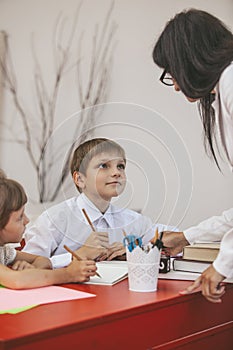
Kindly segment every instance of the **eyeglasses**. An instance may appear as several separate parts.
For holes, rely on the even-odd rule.
[[[172,77],[165,69],[159,79],[163,84],[164,84],[168,86],[173,86],[174,84],[173,78]]]

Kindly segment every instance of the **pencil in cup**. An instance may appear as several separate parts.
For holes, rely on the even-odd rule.
[[[72,250],[67,246],[65,244],[64,247],[69,253],[72,253],[70,254],[78,260],[78,261],[82,261],[82,259]],[[96,271],[95,275],[101,278],[100,274],[97,272]]]
[[[151,241],[152,245],[155,246],[157,241],[159,237],[159,235],[158,228],[156,228],[155,234],[152,240]]]

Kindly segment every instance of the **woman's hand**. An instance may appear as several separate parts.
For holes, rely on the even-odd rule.
[[[225,293],[225,286],[220,284],[223,280],[225,277],[217,272],[213,266],[214,265],[211,265],[203,272],[201,276],[196,279],[191,285],[184,290],[179,293],[183,295],[189,294],[200,288],[204,297],[211,302],[216,303],[221,303],[221,298]]]
[[[163,234],[162,241],[164,245],[165,249],[164,249],[169,255],[174,256],[182,252],[183,248],[188,245],[189,245],[189,243],[186,239],[183,232],[164,231]]]

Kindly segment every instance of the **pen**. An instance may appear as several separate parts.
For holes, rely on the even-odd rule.
[[[157,246],[159,250],[163,250],[162,249],[164,246],[162,241],[163,233],[165,232],[161,231],[163,232],[160,232],[160,236],[157,241]]]
[[[160,238],[159,236],[158,229],[157,227],[155,235],[151,242],[152,243],[152,247],[153,249],[156,245],[159,251],[160,250],[163,248],[162,236],[163,238],[163,230],[160,234]]]
[[[138,247],[142,248],[142,237],[138,237],[138,238],[132,235],[132,236],[127,235],[124,229],[122,230],[124,237],[128,237],[127,239],[128,241],[130,236],[131,237],[135,238],[134,242],[136,246],[140,246]],[[130,242],[132,243],[132,238],[130,238]]]
[[[78,261],[82,261],[82,259],[72,250],[67,246],[65,244],[64,247],[69,253],[72,253],[70,254],[78,260]],[[98,273],[97,271],[96,274],[96,275],[101,278],[101,277]]]
[[[162,237],[163,237],[164,232],[163,230],[160,234],[160,239],[159,237],[160,241],[162,241]]]
[[[84,208],[82,210],[89,224],[92,229],[92,231],[96,231],[87,213]]]

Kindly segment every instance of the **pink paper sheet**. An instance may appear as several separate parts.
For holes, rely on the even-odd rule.
[[[88,293],[67,288],[56,286],[45,287],[32,289],[18,290],[13,290],[5,288],[0,288],[0,309],[1,311],[33,305],[37,305],[64,301],[92,297],[96,295]]]

